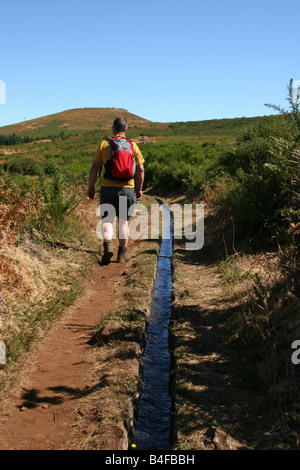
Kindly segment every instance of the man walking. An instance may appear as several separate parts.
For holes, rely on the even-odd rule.
[[[112,243],[113,232],[114,215],[118,216],[119,224],[119,244],[117,262],[123,263],[128,260],[128,249],[129,227],[128,222],[132,215],[132,210],[137,200],[142,199],[142,191],[144,179],[144,159],[138,146],[125,137],[128,127],[126,119],[122,118],[116,118],[112,127],[113,133],[113,137],[110,139],[103,140],[99,148],[94,155],[94,160],[90,171],[89,180],[88,197],[93,199],[95,195],[95,185],[101,164],[104,164],[105,170],[101,186],[101,205],[108,204],[115,209],[115,214],[105,213],[102,228],[104,240],[104,253],[102,257],[102,264],[108,265],[113,255],[113,241]]]

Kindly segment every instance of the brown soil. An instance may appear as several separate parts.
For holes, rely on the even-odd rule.
[[[245,308],[247,296],[253,288],[253,277],[240,282],[228,292],[219,273],[218,262],[226,256],[222,231],[227,235],[228,248],[232,239],[232,233],[224,228],[226,223],[211,210],[206,208],[205,229],[205,243],[202,250],[188,252],[182,249],[180,242],[174,244],[174,299],[172,313],[172,326],[174,365],[174,380],[176,391],[174,408],[175,422],[175,433],[174,449],[179,450],[237,450],[280,449],[284,447],[285,436],[270,411],[261,391],[243,386],[236,358],[230,346],[227,324],[235,313]],[[269,263],[269,269],[273,269],[272,258],[258,254],[252,258],[252,272],[263,271]]]
[[[86,288],[83,294],[75,303],[66,310],[62,318],[45,334],[43,339],[22,360],[14,387],[1,394],[0,448],[4,450],[23,450],[84,449],[90,446],[86,443],[99,432],[99,422],[101,422],[101,435],[103,448],[117,449],[126,447],[127,437],[123,424],[124,417],[115,418],[110,424],[109,416],[115,403],[106,403],[102,388],[114,382],[113,369],[103,376],[103,363],[99,362],[99,354],[103,357],[103,351],[89,343],[95,332],[95,325],[101,316],[122,306],[125,280],[133,261],[126,265],[113,262],[108,266],[95,265],[86,282]],[[123,362],[123,371],[129,379],[131,375],[137,379],[139,371],[137,360],[129,359]],[[125,412],[126,404],[120,403],[121,414]],[[123,375],[120,369],[118,379]],[[105,431],[105,418],[107,426]],[[138,249],[133,246],[132,250]]]

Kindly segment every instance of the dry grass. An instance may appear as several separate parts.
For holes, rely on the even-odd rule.
[[[81,292],[81,281],[84,277],[86,270],[93,261],[93,251],[97,253],[98,241],[94,230],[96,209],[94,204],[90,205],[84,200],[75,213],[69,216],[68,229],[73,235],[68,244],[64,242],[56,246],[47,242],[44,235],[28,226],[28,220],[40,213],[41,201],[35,198],[32,192],[22,199],[9,188],[2,187],[0,196],[3,203],[0,208],[0,234],[1,238],[0,253],[0,296],[8,307],[1,312],[0,325],[0,337],[7,344],[7,356],[8,364],[12,364],[23,351],[28,349],[32,340],[37,339],[54,319],[61,313],[65,306]]]
[[[114,119],[121,116],[127,119],[131,126],[141,126],[145,127],[151,123],[151,122],[138,116],[134,115],[123,109],[117,108],[85,108],[81,109],[74,109],[65,111],[52,115],[46,116],[12,125],[1,128],[1,133],[7,133],[7,134],[27,132],[41,132],[45,126],[56,126],[62,130],[87,130],[96,129],[100,127],[103,129],[111,129],[112,123]]]
[[[210,426],[216,426],[250,448],[299,448],[299,382],[297,378],[297,367],[291,363],[292,342],[299,337],[299,299],[295,290],[296,280],[283,266],[281,253],[258,253],[254,254],[236,253],[224,259],[224,247],[220,231],[208,222],[206,229],[206,243],[202,251],[191,256],[180,249],[176,250],[174,269],[174,287],[176,294],[173,309],[174,354],[176,362],[176,378],[175,382],[176,406],[175,421],[178,432],[177,449],[198,449],[207,448],[203,442],[203,437]],[[214,230],[217,237],[210,246]],[[251,429],[251,435],[246,429]]]
[[[46,249],[32,243],[18,246],[9,246],[1,247],[1,269],[0,273],[1,295],[9,305],[9,310],[1,316],[2,326],[0,334],[2,339],[6,342],[8,349],[8,363],[14,362],[21,353],[29,347],[31,340],[38,338],[53,319],[57,318],[63,309],[81,290],[79,281],[84,277],[85,265],[88,266],[91,262],[91,257],[83,252],[79,254],[70,250]]]

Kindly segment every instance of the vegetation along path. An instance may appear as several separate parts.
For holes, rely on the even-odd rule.
[[[132,438],[141,383],[139,363],[145,340],[145,328],[149,317],[158,246],[156,241],[147,240],[131,243],[132,259],[126,266],[113,262],[108,266],[101,266],[95,262],[85,282],[84,292],[63,314],[37,344],[20,359],[15,385],[3,390],[1,400],[0,449],[128,449]],[[274,445],[271,440],[272,423],[252,405],[258,397],[236,385],[236,365],[230,359],[222,326],[226,317],[236,306],[236,300],[223,289],[223,282],[216,269],[216,261],[224,248],[216,216],[209,211],[206,215],[206,239],[203,249],[196,251],[186,251],[181,240],[176,241],[174,248],[174,298],[172,312],[171,332],[174,363],[172,374],[174,403],[173,418],[173,449],[245,449],[262,448]]]

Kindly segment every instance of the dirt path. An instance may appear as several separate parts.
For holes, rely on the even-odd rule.
[[[156,248],[147,239],[145,244],[132,244],[133,259],[125,266],[113,262],[108,266],[102,267],[96,264],[87,279],[85,291],[45,335],[43,339],[22,360],[15,387],[1,394],[0,450],[66,450],[79,449],[124,450],[128,448],[128,431],[133,421],[133,402],[139,386],[140,337],[136,337],[136,329],[131,317],[132,332],[124,331],[121,342],[95,347],[90,343],[96,323],[110,312],[129,305],[129,298],[124,296],[129,288],[133,290],[140,285],[142,267],[151,271],[147,274],[147,288],[142,287],[144,305],[137,312],[139,321],[143,322],[143,307],[151,304],[151,285],[155,268],[153,261],[157,255]],[[237,303],[223,291],[215,268],[219,252],[224,249],[222,239],[209,238],[215,229],[215,218],[206,219],[206,240],[204,249],[197,252],[187,252],[178,241],[174,247],[174,299],[172,311],[172,330],[176,365],[175,378],[176,450],[250,449],[271,447],[272,425],[264,415],[255,411],[256,397],[236,385],[236,370],[227,353],[227,346],[220,326]],[[144,257],[137,271],[136,260],[142,251]],[[152,256],[152,268],[149,260]]]
[[[276,449],[280,448],[280,436],[275,436],[274,421],[267,407],[262,405],[261,393],[242,386],[236,360],[229,345],[228,334],[226,326],[234,313],[245,308],[247,292],[253,287],[250,280],[239,283],[236,289],[227,292],[218,270],[218,263],[225,256],[222,232],[217,225],[218,218],[208,209],[206,214],[205,231],[205,243],[202,250],[186,252],[178,241],[175,245],[174,254],[174,299],[172,313],[173,352],[175,363],[175,375],[176,387],[175,406],[176,450],[241,450]]]
[[[1,401],[0,444],[0,450],[37,450],[60,449],[64,448],[78,426],[78,422],[85,414],[83,402],[87,395],[91,393],[94,386],[89,378],[92,370],[99,365],[94,362],[91,352],[92,346],[87,343],[93,333],[95,325],[101,316],[122,306],[122,296],[125,280],[124,270],[130,270],[132,260],[127,266],[113,262],[108,266],[100,266],[96,264],[86,282],[86,288],[83,294],[74,304],[67,309],[63,316],[47,333],[39,344],[23,359],[16,386],[6,394]],[[70,445],[76,448],[84,448],[87,430],[77,436]]]

